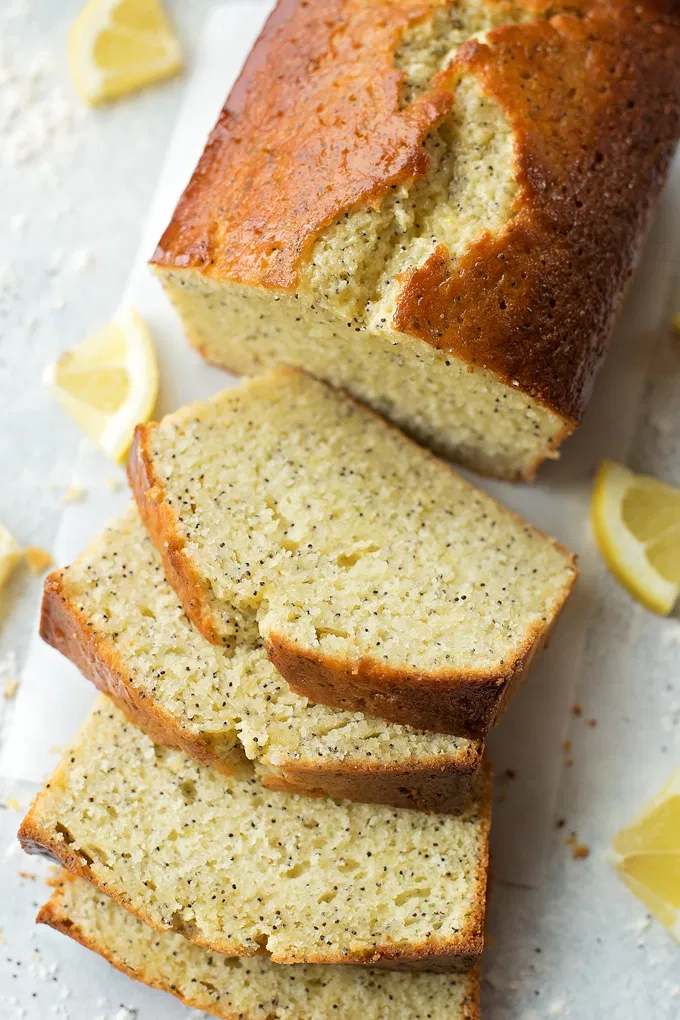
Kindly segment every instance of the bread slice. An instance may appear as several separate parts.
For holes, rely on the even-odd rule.
[[[63,873],[54,894],[39,912],[37,920],[61,932],[107,959],[114,967],[152,987],[169,992],[189,1006],[228,1020],[353,1020],[390,1020],[398,1007],[398,1020],[479,1020],[479,971],[475,967],[462,974],[402,974],[370,969],[300,965],[283,969],[262,958],[231,958],[210,953],[173,933],[159,933],[135,918],[87,882]]]
[[[506,478],[530,478],[580,421],[680,133],[680,6],[676,0],[441,1],[337,0],[332,4],[289,0],[279,3],[242,71],[154,256],[154,264],[192,343],[208,361],[250,376],[281,363],[295,365],[350,391],[421,441],[478,471]]]
[[[54,572],[46,579],[41,622],[41,636],[68,657],[133,720],[157,742],[177,748],[199,761],[229,773],[243,769],[245,757],[254,763],[257,777],[270,788],[442,811],[457,810],[465,802],[481,762],[482,742],[425,732],[313,703],[293,693],[266,656],[261,639],[238,641],[231,657],[220,647],[209,644],[188,621],[175,593],[164,577],[160,555],[147,535],[135,505],[107,529],[70,568]]]
[[[479,956],[482,950],[487,876],[490,784],[486,774],[461,815],[440,815],[267,791],[255,780],[239,780],[198,764],[180,752],[157,746],[102,695],[85,725],[21,825],[19,836],[27,851],[50,854],[74,874],[87,879],[156,930],[178,932],[197,944],[230,956],[250,956],[264,951],[277,963],[345,963],[434,968],[459,965]]]
[[[481,736],[494,723],[536,650],[544,641],[576,578],[574,561],[565,550],[462,479],[447,466],[347,395],[294,370],[277,370],[137,430],[128,472],[144,523],[163,557],[166,575],[202,635],[233,653],[237,637],[263,637],[268,656],[295,692],[316,701],[435,731]]]

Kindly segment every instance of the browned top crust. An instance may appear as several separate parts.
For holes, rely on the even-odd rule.
[[[269,288],[293,289],[317,235],[345,209],[382,197],[393,185],[425,176],[429,163],[421,142],[452,108],[455,84],[462,73],[474,75],[485,92],[499,103],[514,130],[518,192],[513,219],[499,236],[484,234],[454,263],[443,247],[404,282],[394,321],[396,328],[498,375],[575,423],[583,411],[627,279],[634,267],[651,207],[661,188],[680,128],[680,7],[675,0],[568,0],[558,5],[545,0],[479,0],[537,12],[535,21],[504,25],[490,33],[487,43],[465,42],[450,65],[412,105],[399,109],[399,88],[404,74],[395,67],[394,54],[404,30],[444,0],[280,0],[229,98],[196,171],[155,254],[154,261],[164,267],[190,267],[212,277]]]

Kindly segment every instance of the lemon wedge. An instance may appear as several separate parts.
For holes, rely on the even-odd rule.
[[[618,832],[613,844],[616,870],[629,889],[642,901],[650,912],[680,941],[680,769],[678,769],[660,794],[651,801],[637,820],[630,827]]]
[[[116,461],[123,461],[129,449],[136,424],[150,420],[157,399],[159,379],[156,355],[151,335],[142,317],[135,310],[128,310],[88,338],[74,350],[66,352],[45,370],[44,381],[46,386],[83,429],[90,439]]]
[[[0,589],[4,586],[8,580],[11,574],[21,559],[22,553],[21,549],[19,545],[6,527],[0,521]]]
[[[680,491],[649,476],[635,474],[623,466],[610,461],[604,461],[597,474],[591,504],[591,520],[597,544],[609,568],[634,597],[652,611],[665,616],[671,612],[680,593]]]
[[[69,45],[69,62],[71,74],[78,92],[85,101],[93,105],[125,95],[146,85],[172,76],[180,70],[182,65],[181,49],[160,0],[90,0],[75,21],[71,30]]]

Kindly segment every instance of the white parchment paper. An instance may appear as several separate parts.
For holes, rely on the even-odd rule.
[[[546,842],[565,758],[562,747],[568,724],[576,680],[582,682],[589,669],[584,651],[600,623],[593,595],[595,578],[603,569],[589,531],[588,508],[593,472],[603,456],[625,459],[636,424],[651,351],[661,331],[668,329],[669,296],[677,261],[680,214],[680,164],[677,160],[644,257],[624,308],[608,362],[602,372],[583,427],[565,447],[562,460],[543,469],[538,483],[531,487],[481,481],[479,485],[579,554],[582,577],[547,650],[539,656],[524,686],[488,744],[499,777],[494,820],[495,872],[501,880],[533,886],[540,881]],[[271,6],[245,0],[217,10],[207,25],[164,170],[143,233],[139,251],[122,304],[136,306],[151,327],[158,350],[162,375],[159,414],[237,382],[229,375],[205,365],[186,343],[177,319],[146,264],[191,173],[224,100]],[[93,701],[93,689],[72,665],[35,637],[17,698],[12,727],[0,758],[0,776],[41,782],[55,764],[59,748],[71,737]],[[55,550],[58,563],[68,564],[101,529],[130,499],[121,470],[119,490],[112,491],[109,482],[116,471],[97,450],[83,442],[72,484],[87,489],[88,499],[65,507]],[[509,770],[515,777],[512,797],[506,797],[503,778]]]

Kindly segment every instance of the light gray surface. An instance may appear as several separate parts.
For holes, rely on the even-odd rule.
[[[80,2],[4,2],[0,8],[0,137],[13,143],[0,145],[0,454],[5,484],[0,487],[0,517],[24,544],[51,546],[79,439],[77,431],[43,391],[39,379],[45,363],[110,315],[118,303],[176,114],[182,83],[172,83],[105,111],[85,112],[71,95],[65,72],[65,35]],[[660,621],[637,608],[602,569],[587,593],[608,639],[592,639],[578,697],[584,712],[570,721],[573,766],[565,766],[556,819],[563,816],[566,826],[554,830],[546,879],[534,890],[496,884],[490,925],[494,941],[485,961],[485,1016],[497,1020],[554,1017],[671,1020],[680,1017],[680,949],[656,923],[645,928],[645,912],[619,883],[605,858],[613,836],[680,761],[680,628],[677,620]],[[45,896],[40,882],[16,877],[19,870],[36,872],[36,862],[13,851],[18,813],[0,809],[0,987],[0,1017],[129,1020],[119,1004],[138,1009],[139,1020],[188,1015],[167,998],[140,990],[58,935],[32,930],[33,906]],[[680,484],[678,440],[680,347],[669,331],[655,338],[640,337],[639,373],[651,368],[643,410],[628,462]],[[35,621],[40,583],[20,573],[0,598],[0,662],[13,652],[21,663]],[[576,442],[597,445],[601,422],[617,414],[617,393],[608,391],[606,373],[592,411]],[[208,0],[170,3],[190,55],[209,5]],[[573,830],[592,851],[587,860],[573,860],[563,838]],[[507,809],[519,784],[531,778],[519,774],[503,783]],[[569,485],[570,450],[555,471]],[[623,435],[619,449],[601,449],[601,455],[626,456],[628,441]],[[28,789],[6,790],[26,801]],[[634,316],[634,291],[624,315]],[[9,108],[18,102],[20,119]]]

